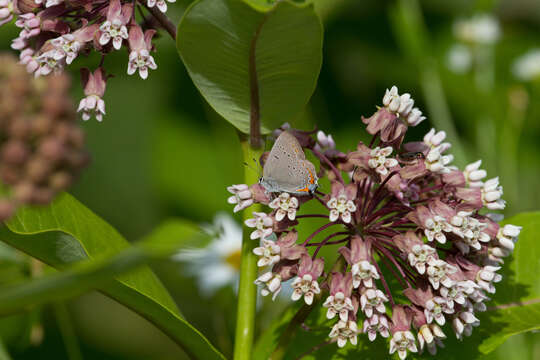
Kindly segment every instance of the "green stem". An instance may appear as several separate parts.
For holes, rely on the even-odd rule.
[[[234,360],[247,360],[251,359],[254,335],[256,300],[256,285],[254,284],[257,274],[257,257],[253,253],[253,249],[258,246],[258,241],[250,239],[250,234],[253,229],[247,228],[244,224],[243,233],[242,252],[240,270],[240,278],[238,294],[237,319],[236,328],[234,354]],[[245,136],[241,136],[241,144],[245,163],[251,163],[252,159],[259,159],[264,149],[256,149],[251,146],[249,141]],[[258,174],[254,172],[251,168],[245,166],[244,179],[244,183],[249,184],[255,184],[258,180]],[[262,204],[254,204],[243,212],[243,217],[244,221],[253,217],[253,212],[261,211]]]
[[[54,303],[54,310],[57,322],[66,350],[69,360],[81,360],[83,359],[82,355],[76,335],[66,304],[62,302]]]
[[[391,13],[391,18],[396,39],[405,52],[410,61],[417,66],[420,77],[420,83],[425,99],[430,122],[439,130],[444,130],[453,145],[452,150],[455,155],[457,164],[462,165],[467,162],[466,154],[458,136],[446,99],[436,60],[429,45],[429,35],[418,0],[399,0]]]

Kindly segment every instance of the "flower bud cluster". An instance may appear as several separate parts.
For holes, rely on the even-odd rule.
[[[12,40],[12,48],[20,51],[20,62],[26,66],[27,71],[37,77],[61,72],[81,55],[95,51],[102,55],[100,64],[89,78],[88,70],[82,69],[85,98],[80,102],[79,111],[85,121],[94,115],[99,122],[105,112],[103,96],[105,89],[105,71],[102,65],[107,55],[124,47],[128,50],[127,73],[131,75],[138,72],[142,79],[147,79],[149,70],[158,68],[150,52],[154,49],[151,40],[156,31],[153,27],[160,26],[171,29],[170,23],[163,13],[167,10],[167,2],[163,0],[149,0],[135,1],[121,0],[75,1],[53,0],[0,0],[0,26],[16,18],[15,24],[20,30],[19,36]],[[143,18],[140,26],[135,15],[137,8]],[[171,3],[176,0],[166,0]]]
[[[48,204],[57,193],[68,188],[89,159],[84,147],[84,135],[81,129],[76,125],[74,109],[69,97],[70,79],[65,75],[54,76],[42,79],[34,79],[26,73],[25,69],[17,63],[16,59],[7,55],[0,55],[0,135],[0,178],[4,186],[0,203],[0,221],[10,217],[18,206],[24,204]]]
[[[333,321],[328,337],[341,348],[348,342],[354,345],[362,331],[372,342],[378,335],[389,340],[389,351],[404,359],[408,352],[429,351],[433,355],[446,337],[443,327],[448,326],[460,339],[480,323],[475,313],[485,310],[489,294],[496,293],[495,284],[503,280],[499,272],[504,257],[511,254],[521,230],[520,226],[508,225],[500,226],[488,211],[504,209],[503,191],[497,178],[485,180],[487,174],[478,161],[467,166],[463,171],[450,164],[453,159],[444,131],[430,130],[421,141],[403,142],[407,128],[418,124],[413,100],[409,94],[399,95],[396,87],[392,87],[383,97],[383,104],[373,116],[362,119],[373,138],[370,144],[359,142],[356,149],[345,153],[338,150],[332,137],[319,131],[313,140],[313,132],[305,132],[285,127],[279,129],[294,134],[305,150],[310,150],[319,161],[318,179],[327,178],[332,186],[328,193],[317,191],[308,197],[288,193],[274,194],[266,192],[261,184],[231,186],[229,202],[236,204],[235,211],[247,208],[254,203],[268,205],[269,212],[255,212],[245,225],[254,229],[251,238],[260,240],[262,245],[253,251],[259,258],[258,266],[268,268],[257,280],[263,296],[279,293],[283,282],[292,281],[292,300],[326,308],[326,317]],[[323,270],[325,261],[319,254],[321,248],[341,244],[336,257],[340,258],[328,273]],[[325,218],[325,223],[311,234],[302,234],[295,230],[300,221],[313,221]],[[321,207],[320,213],[305,213],[303,205],[311,201]],[[389,282],[387,276],[394,276],[397,281]]]

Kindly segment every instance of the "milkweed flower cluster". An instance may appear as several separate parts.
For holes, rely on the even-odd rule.
[[[85,142],[84,134],[75,121],[75,111],[69,95],[70,81],[66,74],[37,79],[32,78],[18,62],[15,57],[0,54],[0,135],[0,177],[3,189],[3,195],[0,199],[0,221],[5,220],[10,217],[19,205],[30,204],[48,204],[58,192],[65,190],[71,185],[81,170],[88,163],[89,157],[84,148]]]
[[[95,51],[102,55],[100,63],[89,78],[87,69],[82,71],[85,98],[81,100],[79,108],[84,120],[88,120],[93,114],[99,122],[105,113],[105,104],[103,100],[106,79],[103,65],[106,55],[124,48],[128,51],[127,66],[127,74],[132,75],[138,72],[142,79],[147,79],[149,70],[158,68],[150,52],[154,49],[151,40],[159,26],[171,29],[170,24],[163,13],[167,10],[167,2],[163,0],[123,1],[119,0],[77,1],[51,0],[0,0],[0,26],[16,18],[15,24],[20,30],[19,36],[12,40],[12,48],[20,51],[20,62],[26,66],[28,72],[38,77],[61,72],[81,55]],[[137,8],[142,15],[143,19],[139,25],[135,16]]]
[[[328,337],[342,347],[348,342],[356,345],[359,334],[364,333],[371,342],[378,336],[389,339],[389,351],[404,359],[408,353],[427,349],[432,355],[451,331],[459,338],[470,335],[473,328],[480,325],[476,313],[485,310],[489,295],[495,293],[495,284],[503,279],[498,273],[505,257],[511,254],[521,228],[513,225],[499,225],[490,211],[504,209],[503,191],[497,177],[489,179],[479,160],[461,170],[452,165],[451,144],[447,142],[444,131],[430,130],[421,141],[404,142],[407,129],[425,119],[409,94],[400,95],[394,86],[384,96],[381,107],[370,117],[362,119],[372,137],[370,144],[359,142],[356,149],[345,153],[337,150],[333,139],[320,131],[315,140],[312,133],[291,129],[286,130],[296,136],[306,151],[310,150],[320,162],[318,178],[329,178],[332,190],[327,194],[317,190],[312,196],[274,195],[267,193],[260,184],[230,186],[237,212],[255,203],[269,205],[269,212],[253,212],[254,218],[246,221],[247,226],[254,228],[251,239],[260,239],[261,245],[253,251],[259,258],[258,266],[266,269],[257,280],[263,296],[276,295],[285,281],[292,281],[292,300],[326,308],[327,318],[332,320]],[[326,218],[326,223],[310,234],[299,234],[296,229],[299,222]],[[336,253],[337,261],[325,271],[324,260],[319,254],[322,247],[342,245]],[[317,214],[302,213],[303,204],[310,201],[320,204],[322,211]],[[392,275],[395,281],[385,278]]]

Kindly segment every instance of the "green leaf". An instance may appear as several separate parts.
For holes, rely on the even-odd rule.
[[[503,281],[497,285],[497,292],[493,297],[493,301],[488,303],[488,311],[476,314],[480,321],[480,326],[475,328],[471,337],[467,337],[460,341],[456,339],[451,328],[448,324],[442,327],[448,338],[444,340],[445,348],[438,350],[436,358],[440,360],[467,359],[492,359],[491,352],[513,335],[529,331],[540,329],[540,282],[538,278],[540,271],[540,243],[536,234],[540,228],[540,212],[518,214],[504,222],[523,227],[513,255],[506,260],[502,271]],[[336,344],[326,344],[333,321],[326,321],[324,309],[317,305],[306,321],[305,326],[297,330],[283,359],[295,359],[303,355],[302,359],[376,359],[389,358],[387,341],[378,338],[374,343],[370,343],[364,334],[360,334],[357,346],[348,345],[340,350]],[[255,348],[255,359],[268,359],[277,345],[281,334],[296,312],[298,308],[291,308],[275,321],[261,336]],[[407,359],[434,359],[426,352],[422,354],[408,354]]]
[[[12,359],[8,352],[6,347],[4,343],[0,339],[0,360],[10,360]]]
[[[14,233],[9,236],[2,234],[1,240],[26,253],[56,268],[64,269],[71,263],[87,259],[103,261],[129,247],[129,243],[112,227],[67,193],[56,198],[53,203],[46,207],[30,207],[21,209],[12,220],[7,223],[8,228]],[[172,298],[152,271],[146,266],[118,278],[99,288],[102,292],[138,313],[157,326],[194,358],[207,359],[222,359],[223,357],[200,332],[191,326],[182,316]],[[171,240],[171,228],[166,232],[167,236],[151,235],[149,239],[159,239],[160,243],[157,248],[151,246],[145,250],[159,253],[178,245],[178,239],[193,237],[197,232],[192,226],[182,225],[176,225],[176,238]],[[144,243],[157,243],[149,240]],[[34,234],[36,236],[21,236]]]
[[[178,27],[177,47],[191,77],[202,95],[217,112],[242,132],[250,133],[250,117],[259,111],[263,133],[290,120],[302,111],[314,90],[322,62],[322,25],[311,4],[297,4],[287,1],[280,1],[271,6],[263,1],[231,0],[198,0],[191,5],[184,15]]]

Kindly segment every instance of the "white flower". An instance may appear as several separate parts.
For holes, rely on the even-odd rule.
[[[498,20],[490,14],[478,14],[468,19],[461,19],[455,22],[453,28],[455,36],[462,41],[470,43],[484,44],[488,45],[497,42],[500,36],[500,29]]]
[[[450,307],[445,299],[440,297],[435,297],[427,301],[425,305],[424,312],[425,317],[428,324],[434,320],[441,326],[445,324],[445,318],[443,312],[450,314],[454,312],[453,307]]]
[[[390,349],[389,353],[392,354],[397,350],[400,359],[402,360],[406,358],[407,354],[407,350],[414,352],[418,351],[416,346],[415,339],[413,335],[410,331],[397,331],[393,336],[390,342]]]
[[[498,241],[499,245],[510,252],[513,251],[516,242],[521,231],[522,227],[509,224],[504,225],[504,227],[500,228],[498,232],[496,237]]]
[[[440,259],[433,259],[428,262],[428,267],[426,272],[429,278],[429,280],[435,290],[439,289],[440,284],[446,287],[451,287],[456,283],[447,275],[455,273],[458,270],[453,266]]]
[[[500,267],[492,266],[488,265],[483,267],[476,275],[476,283],[483,289],[488,292],[492,294],[496,292],[495,286],[493,284],[501,281],[503,277],[495,272],[501,269]]]
[[[167,10],[167,4],[165,0],[147,0],[147,5],[150,9],[151,8],[157,5],[158,9],[162,12],[165,13]],[[171,3],[177,2],[176,1],[176,0],[166,0]]]
[[[412,252],[408,254],[408,258],[410,265],[415,267],[420,274],[424,274],[426,269],[426,264],[431,260],[436,258],[436,253],[435,249],[430,246],[426,244],[417,244],[412,247]]]
[[[368,261],[364,260],[352,265],[351,270],[353,282],[353,288],[358,288],[363,282],[364,287],[369,288],[374,287],[373,279],[380,279],[379,275],[375,266]]]
[[[392,86],[390,90],[387,89],[384,97],[383,98],[383,105],[387,107],[391,112],[394,112],[403,117],[407,117],[411,111],[414,105],[414,101],[411,97],[410,94],[406,93],[400,96],[398,93],[398,90],[396,86]]]
[[[62,0],[46,0],[45,5],[46,9],[47,8],[61,4],[64,1]],[[43,0],[34,0],[35,3],[39,5],[43,3]]]
[[[428,153],[424,161],[426,168],[434,173],[443,174],[449,173],[452,170],[447,166],[453,159],[453,155],[442,155],[441,148],[437,147],[438,148],[432,148]]]
[[[373,314],[375,310],[382,314],[384,314],[386,310],[384,303],[388,301],[388,299],[381,290],[371,288],[364,291],[361,296],[360,301],[362,312],[363,310],[366,315],[369,319]]]
[[[317,142],[314,149],[320,152],[323,152],[327,150],[331,150],[335,149],[336,145],[334,139],[333,139],[331,134],[326,135],[324,132],[319,130],[317,133]]]
[[[530,50],[525,54],[516,59],[512,66],[512,71],[514,75],[519,79],[524,81],[528,81],[533,80],[540,78],[540,48]]]
[[[107,20],[98,28],[102,31],[99,40],[100,45],[105,45],[109,43],[112,38],[113,46],[117,51],[121,48],[123,39],[128,39],[128,34],[127,27],[120,21],[112,21]]]
[[[259,277],[255,280],[255,284],[264,286],[261,290],[261,295],[266,296],[273,293],[272,300],[274,300],[281,290],[282,286],[281,285],[281,277],[279,274],[275,274],[270,271],[265,273]]]
[[[287,216],[289,220],[293,221],[296,216],[296,212],[299,206],[299,203],[297,198],[293,196],[291,197],[289,193],[283,192],[269,204],[269,207],[273,209],[277,209],[275,217],[277,221],[281,221]]]
[[[499,185],[499,181],[498,177],[486,181],[483,186],[482,191],[482,200],[485,206],[490,210],[501,210],[505,208],[506,203],[501,197],[503,194],[503,188]]]
[[[13,19],[13,1],[11,0],[0,0],[0,26],[9,22]]]
[[[142,49],[138,51],[131,51],[129,56],[128,69],[127,71],[128,75],[133,75],[138,69],[139,74],[142,79],[146,79],[148,76],[148,70],[149,68],[153,70],[157,69],[157,66],[155,62],[153,57],[150,55],[149,51],[145,49]]]
[[[382,337],[387,338],[389,335],[389,326],[387,318],[385,315],[375,315],[370,318],[364,320],[363,329],[363,333],[367,333],[369,341],[374,341],[376,338],[378,332]]]
[[[453,232],[462,239],[454,244],[462,253],[467,254],[469,251],[469,246],[476,250],[481,250],[481,246],[480,242],[486,243],[491,240],[490,236],[484,232],[488,225],[470,216],[471,212],[460,211],[451,219],[451,223],[453,226]]]
[[[351,213],[353,213],[356,211],[356,207],[353,201],[348,199],[344,193],[342,193],[336,197],[332,197],[327,203],[327,205],[330,209],[329,220],[332,222],[337,221],[341,217],[342,221],[346,223],[350,223],[352,219]]]
[[[209,233],[214,227],[218,231],[212,231],[215,236],[212,240],[206,247],[198,249],[184,249],[172,257],[175,259],[187,263],[187,272],[197,278],[199,286],[203,295],[208,296],[213,294],[218,289],[228,285],[236,285],[238,280],[241,254],[242,234],[242,229],[227,213],[220,213],[216,215],[212,228],[205,229]]]
[[[461,305],[464,305],[466,301],[466,298],[470,295],[478,288],[477,284],[470,280],[463,280],[465,281],[460,281],[448,288],[443,286],[440,290],[441,296],[446,300],[448,307],[454,307],[454,302]]]
[[[51,43],[55,48],[54,59],[58,61],[65,58],[66,64],[71,64],[74,59],[78,56],[78,53],[82,46],[82,44],[76,39],[74,35],[70,34],[66,34],[52,40],[51,39]]]
[[[469,49],[465,45],[461,44],[454,44],[449,50],[447,54],[447,65],[450,70],[456,73],[461,74],[467,72],[471,68],[472,64],[472,55]]]
[[[426,118],[421,111],[417,108],[413,108],[407,117],[407,123],[411,126],[416,126],[426,119]]]
[[[454,316],[452,323],[452,326],[457,338],[462,340],[462,335],[471,336],[473,326],[479,326],[480,322],[474,315],[473,311],[462,311]]]
[[[452,232],[453,228],[446,220],[443,216],[436,215],[431,218],[428,218],[425,222],[425,227],[424,232],[428,240],[428,241],[432,242],[434,239],[438,242],[442,244],[446,243],[446,236],[443,232]]]
[[[423,350],[425,344],[426,345],[430,354],[435,355],[437,346],[444,347],[442,343],[441,339],[446,339],[446,335],[444,334],[439,326],[435,324],[429,324],[431,325],[424,324],[420,329],[418,333],[418,340],[420,345],[420,349]]]
[[[261,242],[261,246],[254,249],[253,253],[260,257],[257,263],[258,267],[271,266],[279,262],[280,258],[280,247],[275,241],[263,239]]]
[[[347,321],[348,317],[348,312],[354,310],[354,308],[350,297],[345,297],[344,292],[338,292],[334,295],[329,295],[326,300],[322,306],[328,308],[327,315],[328,320],[334,318],[336,314],[339,314],[339,318],[343,321]]]
[[[357,345],[357,340],[358,328],[356,322],[352,321],[347,321],[339,320],[333,327],[329,335],[331,339],[337,338],[337,345],[341,348],[345,346],[348,340],[352,345]]]
[[[480,168],[481,164],[481,160],[479,160],[466,166],[463,172],[467,185],[472,188],[479,188],[483,186],[483,180],[487,176],[487,172]]]
[[[370,154],[371,158],[369,159],[368,164],[370,168],[376,169],[376,172],[383,176],[388,173],[388,169],[397,165],[398,165],[398,161],[393,158],[386,158],[391,155],[393,148],[389,146],[384,148],[377,147],[371,150]]]
[[[260,212],[253,212],[254,218],[249,219],[245,220],[245,225],[251,228],[256,228],[256,230],[251,233],[250,238],[253,240],[259,238],[264,239],[271,235],[273,231],[272,229],[273,221],[271,217],[264,213]]]
[[[105,104],[104,100],[100,97],[96,95],[89,95],[81,100],[78,107],[77,112],[83,112],[82,117],[83,120],[89,120],[93,114],[97,120],[101,122],[105,113]]]
[[[50,50],[38,56],[35,60],[39,63],[39,67],[36,72],[34,76],[47,75],[52,72],[57,73],[61,72],[65,65],[65,59],[61,57],[57,58],[58,54],[57,54],[56,50]]]
[[[291,298],[293,301],[297,301],[303,296],[306,304],[311,305],[313,302],[314,295],[320,293],[319,285],[317,281],[313,279],[311,274],[305,274],[302,278],[298,277],[295,278],[292,283],[293,291]]]
[[[250,190],[248,185],[244,184],[240,184],[236,185],[233,185],[226,188],[233,196],[229,197],[227,201],[230,204],[236,204],[233,210],[235,213],[244,209],[252,205],[254,201],[252,192]]]

